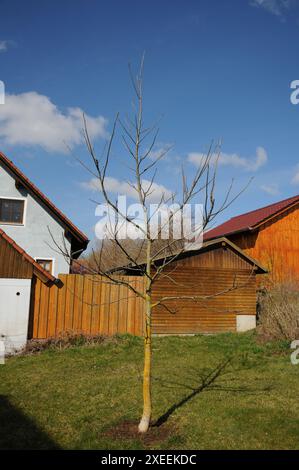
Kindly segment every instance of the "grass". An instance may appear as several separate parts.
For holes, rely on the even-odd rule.
[[[49,349],[40,353],[10,358],[4,366],[0,366],[0,448],[124,449],[154,448],[166,449],[299,449],[299,366],[291,365],[289,344],[283,343],[257,344],[254,333],[246,334],[226,334],[215,336],[171,337],[155,338],[153,346],[153,420],[162,423],[161,429],[171,428],[165,438],[147,443],[137,437],[124,438],[108,430],[126,421],[136,421],[140,417],[142,402],[140,377],[142,366],[143,344],[141,339],[127,336],[114,339],[98,345],[73,346],[65,350]]]

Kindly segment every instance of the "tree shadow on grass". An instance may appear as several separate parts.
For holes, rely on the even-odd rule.
[[[27,417],[24,413],[12,404],[6,396],[0,396],[0,449],[15,449],[44,449],[59,450],[60,448],[45,432],[38,428],[38,427],[31,418]]]
[[[232,364],[233,357],[229,357],[224,360],[213,369],[208,371],[197,370],[194,368],[190,368],[188,372],[193,371],[192,379],[196,379],[197,385],[194,386],[173,381],[164,381],[157,379],[156,380],[160,382],[165,386],[170,386],[174,388],[181,387],[188,389],[190,392],[172,405],[153,423],[152,427],[158,427],[163,425],[173,413],[199,394],[204,391],[209,391],[214,390],[231,392],[242,393],[242,392],[249,393],[263,393],[271,390],[271,385],[261,388],[255,388],[244,386],[233,387],[229,386],[225,386],[216,382],[226,374],[228,366]]]

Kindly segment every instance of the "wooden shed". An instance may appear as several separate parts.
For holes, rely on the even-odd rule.
[[[161,301],[165,297],[176,297],[167,300],[153,310],[152,325],[154,334],[182,334],[213,333],[231,331],[243,331],[256,327],[256,276],[266,272],[262,266],[227,239],[223,237],[206,243],[199,249],[178,254],[175,260],[171,262],[153,286],[153,302]],[[87,274],[59,275],[61,285],[48,287],[37,281],[33,306],[33,338],[45,338],[59,335],[70,330],[74,333],[111,335],[128,333],[136,335],[144,335],[144,317],[145,305],[144,301],[128,291],[126,287],[108,282],[100,276]],[[119,274],[136,289],[145,291],[146,283],[141,271],[137,272],[135,267],[118,267]],[[154,263],[163,262],[164,258]]]
[[[211,240],[223,236],[229,239],[246,253],[256,259],[265,266],[269,273],[268,277],[262,280],[268,283],[286,283],[299,284],[299,195],[292,197],[247,213],[234,217],[215,228],[209,231],[205,235],[205,240]]]
[[[152,326],[154,334],[184,334],[211,333],[231,331],[244,331],[254,328],[256,324],[256,275],[263,274],[267,271],[255,260],[246,254],[237,246],[222,236],[221,238],[203,243],[202,249],[185,252],[169,265],[167,269],[154,285],[153,292],[155,303],[166,297],[169,298],[154,309]]]

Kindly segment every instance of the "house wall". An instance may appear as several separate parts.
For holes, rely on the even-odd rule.
[[[154,302],[160,300],[165,296],[177,296],[182,298],[175,300],[168,300],[154,308],[152,325],[154,334],[177,334],[212,333],[237,330],[237,317],[244,315],[247,320],[249,315],[252,319],[251,326],[255,323],[256,309],[256,291],[255,274],[252,270],[252,266],[229,248],[224,247],[191,257],[180,260],[170,265],[168,271],[168,277],[163,275],[154,285],[153,292]],[[198,302],[186,298],[191,296],[204,298]]]
[[[5,168],[0,165],[0,197],[24,198],[26,200],[25,207],[25,222],[24,226],[5,224],[0,223],[0,227],[33,258],[54,258],[54,269],[53,273],[56,277],[60,273],[69,273],[69,265],[62,255],[56,252],[57,249],[52,240],[49,231],[50,230],[55,241],[59,244],[64,238],[68,251],[70,248],[70,243],[64,236],[64,227],[53,216],[46,207],[38,200],[25,190],[20,190],[15,187],[15,180]]]
[[[9,279],[0,279],[0,337],[5,346],[5,354],[12,353],[24,347],[27,341],[28,325],[31,289],[31,279]]]
[[[272,220],[261,226],[257,231],[228,237],[246,253],[256,259],[269,270],[268,280],[278,283],[282,282],[299,283],[299,208],[294,207]],[[263,276],[262,283],[266,280]]]

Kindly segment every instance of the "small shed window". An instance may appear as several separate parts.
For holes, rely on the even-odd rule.
[[[21,199],[12,199],[0,198],[0,223],[15,224],[23,225],[24,217],[24,209],[25,201]]]
[[[51,274],[52,274],[53,264],[53,260],[51,259],[43,259],[37,258],[36,261],[41,267]]]

